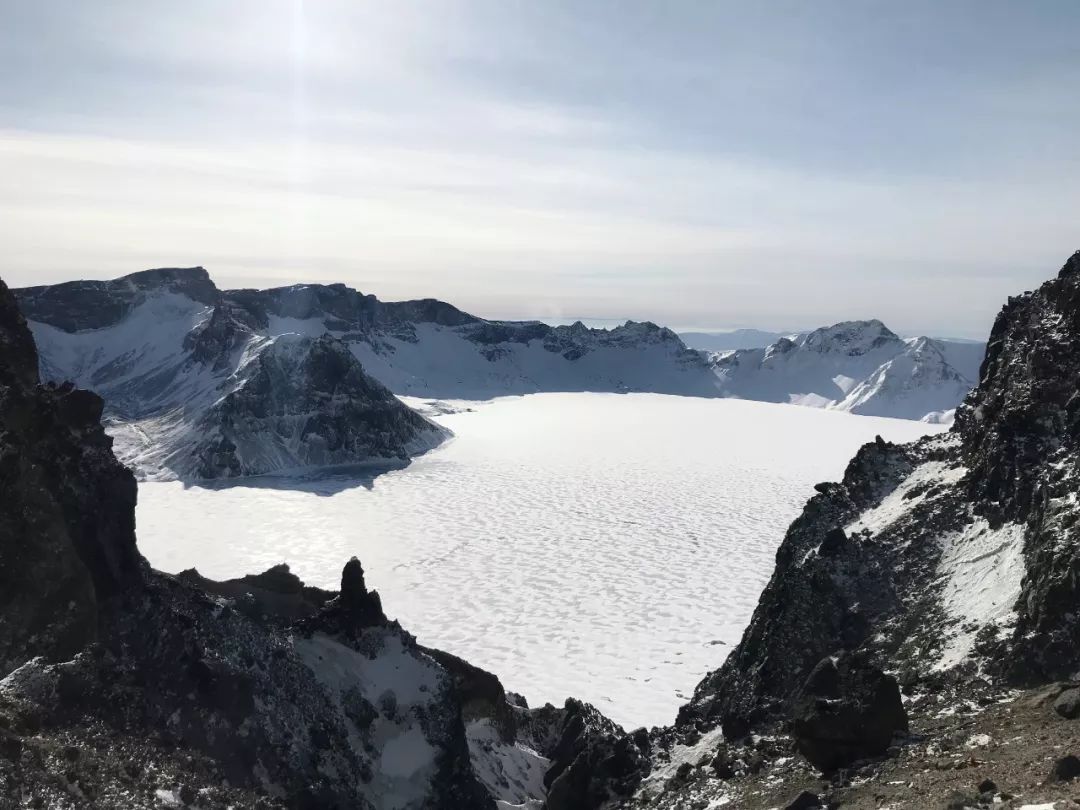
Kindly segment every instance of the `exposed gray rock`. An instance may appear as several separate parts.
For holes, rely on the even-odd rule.
[[[184,479],[218,479],[280,471],[377,461],[385,463],[403,461],[440,443],[449,433],[401,403],[390,391],[367,375],[347,346],[328,334],[317,338],[275,342],[251,361],[232,391],[210,405],[164,459],[164,465]]]
[[[643,729],[628,735],[590,705],[571,699],[566,702],[560,739],[550,754],[552,764],[543,781],[548,787],[547,810],[593,810],[611,800],[630,796],[649,769],[650,744],[647,732]]]
[[[1074,719],[1080,716],[1080,688],[1072,688],[1064,691],[1061,694],[1055,701],[1053,706],[1056,713],[1067,719]]]

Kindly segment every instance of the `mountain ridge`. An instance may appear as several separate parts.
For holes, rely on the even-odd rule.
[[[820,407],[860,414],[947,422],[943,412],[954,410],[977,382],[968,376],[976,373],[974,357],[979,345],[953,344],[926,337],[902,338],[876,319],[848,321],[785,337],[763,348],[745,349],[708,355],[722,394],[747,399]]]
[[[630,321],[612,329],[590,329],[579,323],[553,327],[538,321],[484,320],[434,298],[387,303],[342,284],[297,284],[266,289],[219,290],[203,267],[146,270],[110,281],[76,282],[16,290],[40,346],[42,375],[51,380],[69,379],[104,393],[111,430],[121,439],[116,450],[145,477],[191,477],[194,471],[256,474],[318,464],[321,448],[294,447],[287,455],[268,448],[262,465],[208,467],[192,462],[174,463],[184,430],[175,427],[179,420],[192,429],[213,401],[231,392],[248,356],[261,352],[288,334],[313,340],[327,334],[347,346],[364,372],[398,395],[439,399],[480,399],[545,391],[652,392],[706,397],[729,396],[830,407],[862,413],[946,422],[972,382],[952,368],[941,343],[922,340],[879,355],[877,364],[863,363],[859,370],[837,367],[810,381],[795,379],[789,369],[770,382],[767,368],[794,345],[803,354],[843,339],[842,327],[862,323],[865,330],[880,322],[850,322],[779,340],[768,348],[713,354],[689,349],[673,331],[652,323]],[[362,450],[334,457],[344,463],[399,462],[438,443],[445,434],[434,425],[413,423],[426,442],[404,435],[395,446],[381,445],[388,458],[371,458]],[[357,448],[366,446],[363,426],[356,422],[352,430]],[[279,448],[291,443],[289,436],[279,434],[274,442]],[[847,381],[843,392],[833,382],[841,378]],[[398,421],[413,422],[402,410]]]

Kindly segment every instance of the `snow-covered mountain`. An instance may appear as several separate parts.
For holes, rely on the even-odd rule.
[[[107,402],[106,418],[120,458],[146,478],[221,478],[317,466],[406,458],[440,443],[448,433],[408,408],[390,393],[431,397],[478,398],[543,391],[643,391],[716,396],[715,381],[707,362],[670,331],[648,323],[629,323],[612,330],[590,330],[579,323],[555,328],[538,322],[483,321],[435,299],[389,303],[340,285],[302,285],[266,290],[219,291],[203,268],[168,268],[147,271],[106,282],[78,282],[16,290],[39,346],[42,377],[50,381],[70,380],[100,393]]]
[[[119,457],[144,477],[194,479],[234,477],[316,466],[402,460],[439,444],[449,433],[401,403],[389,390],[368,375],[346,344],[329,334],[314,336],[284,331],[269,333],[252,314],[224,299],[203,270],[162,269],[105,282],[81,282],[21,290],[19,296],[32,316],[31,327],[39,346],[42,378],[55,381],[69,380],[100,393],[107,402],[107,423]]]
[[[951,413],[978,381],[978,366],[984,346],[978,344],[944,341],[923,337],[901,338],[877,320],[845,322],[777,340],[768,347],[710,354],[710,360],[723,395],[772,402],[781,402],[848,411],[852,413],[942,422],[951,420]]]

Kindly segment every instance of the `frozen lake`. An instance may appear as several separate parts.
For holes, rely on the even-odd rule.
[[[475,410],[438,417],[457,437],[407,467],[370,480],[335,477],[280,486],[185,487],[177,483],[141,483],[137,514],[139,546],[154,566],[173,573],[193,566],[214,579],[256,572],[284,561],[307,583],[336,589],[342,565],[353,554],[362,560],[369,586],[380,590],[385,610],[427,645],[443,648],[496,673],[509,690],[523,693],[533,706],[572,695],[593,703],[625,727],[668,724],[702,675],[722,662],[740,634],[772,569],[775,549],[817,482],[838,479],[856,449],[876,435],[904,442],[941,427],[767,403],[643,394],[541,394],[472,404]]]

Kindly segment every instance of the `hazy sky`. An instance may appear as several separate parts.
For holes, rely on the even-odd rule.
[[[879,317],[899,331],[982,337],[1006,297],[1051,276],[1080,241],[1080,3],[1047,1],[653,2],[360,2],[356,0],[0,0],[0,273],[12,285],[111,277],[153,266],[205,265],[221,286],[264,286],[306,281],[341,281],[384,298],[438,296],[484,316],[647,318],[679,327],[804,327],[854,317]]]

